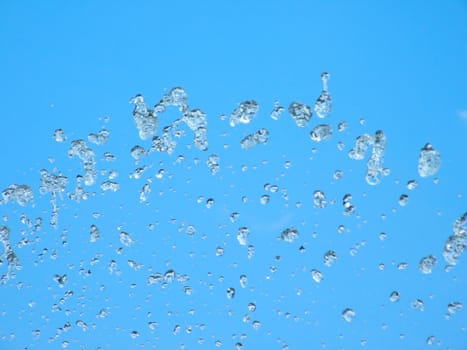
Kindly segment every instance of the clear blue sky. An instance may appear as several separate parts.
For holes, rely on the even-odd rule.
[[[0,274],[9,272],[6,254],[12,248],[23,267],[0,287],[0,349],[128,349],[139,348],[174,349],[215,348],[235,349],[237,342],[245,348],[298,349],[465,349],[467,345],[467,313],[457,307],[447,320],[448,304],[465,303],[467,261],[464,254],[448,273],[442,251],[455,223],[467,210],[467,6],[465,1],[264,1],[216,1],[135,1],[2,2],[0,6],[0,78],[2,172],[0,191],[13,184],[27,184],[34,192],[34,200],[23,207],[13,201],[0,205],[1,225],[10,228],[9,247],[1,256]],[[173,86],[186,89],[189,107],[206,112],[209,149],[203,152],[193,145],[194,132],[182,123],[182,135],[173,154],[153,152],[136,163],[129,152],[137,144],[149,150],[152,140],[140,140],[128,101],[140,92],[151,109]],[[376,187],[365,182],[366,163],[374,148],[370,147],[363,161],[347,157],[358,136],[383,130],[387,140],[383,165],[391,171]],[[322,89],[320,74],[330,72],[329,88],[334,110],[325,120],[314,113],[307,127],[299,129],[287,110],[292,101],[313,106]],[[79,203],[69,198],[75,191],[77,175],[85,175],[82,161],[67,156],[72,140],[84,139],[95,154],[96,184],[84,187],[90,198]],[[40,194],[40,169],[68,177],[68,185],[55,202],[58,207],[58,226],[49,225],[54,211],[50,193]],[[434,176],[421,178],[417,171],[419,152],[427,142],[441,153],[442,166]],[[250,123],[230,127],[229,117],[242,101],[256,100],[260,111]],[[269,130],[269,141],[246,151],[240,147],[240,140],[262,128]],[[309,132],[319,124],[330,124],[334,131],[330,141],[312,142]],[[182,114],[173,106],[159,115],[157,136]],[[148,277],[174,269],[176,281],[148,285]],[[418,267],[420,259],[432,255],[438,260],[431,274],[423,274]],[[104,127],[111,133],[103,146],[88,141],[88,136]],[[103,192],[100,186],[114,171],[120,190]],[[279,239],[282,230],[293,227],[299,231],[299,238],[291,243]],[[327,207],[315,208],[312,194],[319,189],[327,195]],[[343,216],[343,196],[351,193],[355,213]],[[244,226],[250,230],[248,246],[239,245],[236,232]],[[205,162],[214,154],[219,157],[220,171],[213,175]],[[338,260],[330,267],[324,264],[322,255],[331,250],[337,252]],[[269,117],[276,101],[285,109],[278,121]],[[140,202],[139,194],[144,184],[152,186],[146,202]],[[126,247],[120,240],[121,232],[129,232],[135,243]],[[54,142],[55,129],[62,128],[67,138],[64,143]],[[101,238],[90,243],[90,225],[97,225]],[[311,269],[322,271],[324,278],[319,284],[312,279]],[[148,167],[138,180],[129,176],[138,167]],[[356,312],[350,323],[341,317],[346,308]],[[53,277],[67,275],[67,281],[62,288]],[[401,293],[398,303],[388,300],[392,291]],[[424,302],[424,312],[412,307],[417,299]],[[415,190],[406,189],[409,179],[419,182]],[[350,127],[338,133],[338,123],[345,120]],[[116,156],[114,163],[104,160],[105,151]],[[406,206],[399,205],[400,195],[409,195]],[[37,217],[43,218],[40,231],[33,228]],[[225,295],[229,287],[237,290],[233,299]],[[337,169],[345,174],[339,181],[332,177]],[[21,222],[22,213],[33,222],[30,226]],[[249,279],[245,289],[240,284],[241,274]],[[259,203],[263,195],[271,196],[268,204]],[[234,223],[229,216],[237,211],[240,215]],[[205,206],[209,197],[215,199],[210,209]],[[254,248],[253,257],[247,257],[250,243]],[[222,256],[215,255],[219,246],[225,250]],[[191,224],[197,232],[188,236]],[[172,334],[178,324],[181,332]]]

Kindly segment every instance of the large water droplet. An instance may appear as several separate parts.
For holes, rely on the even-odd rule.
[[[439,152],[434,149],[430,143],[428,143],[421,149],[418,162],[418,172],[421,177],[426,177],[435,175],[439,170],[441,166],[441,156]]]

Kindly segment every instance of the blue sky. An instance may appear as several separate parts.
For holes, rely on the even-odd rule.
[[[246,350],[261,347],[285,349],[321,348],[338,349],[371,348],[464,349],[467,343],[465,308],[446,318],[448,303],[464,303],[467,280],[465,255],[448,273],[442,253],[445,242],[453,232],[453,223],[466,212],[467,57],[467,7],[464,1],[328,2],[295,1],[111,2],[24,2],[5,2],[0,5],[0,47],[3,167],[0,191],[12,184],[28,184],[34,191],[34,201],[24,207],[12,202],[0,205],[3,224],[10,228],[10,243],[23,267],[1,287],[0,349],[39,349],[43,348],[106,349],[149,347],[158,349],[233,348],[240,342]],[[150,108],[177,85],[186,89],[190,109],[199,108],[207,114],[209,149],[203,153],[192,145],[193,133],[187,126],[174,154],[154,152],[135,163],[129,152],[135,144],[149,149],[152,141],[139,139],[128,100],[140,92]],[[111,133],[108,142],[100,146],[87,142],[96,154],[97,183],[86,188],[91,198],[77,203],[69,198],[76,185],[76,175],[84,175],[81,161],[66,156],[71,143],[105,127]],[[383,130],[387,139],[383,166],[391,170],[378,186],[365,183],[366,163],[373,148],[359,161],[348,158],[357,136]],[[329,90],[334,101],[331,116],[321,120],[314,112],[308,127],[298,128],[286,109],[295,101],[313,106],[322,89],[320,74],[330,72]],[[68,177],[68,187],[57,200],[60,225],[52,228],[50,194],[39,194],[41,168]],[[436,176],[421,178],[416,171],[420,149],[428,142],[441,153],[442,165]],[[259,114],[249,123],[231,127],[223,118],[248,99],[259,102]],[[244,151],[239,140],[263,127],[271,134],[268,143]],[[313,142],[308,133],[318,124],[330,124],[335,131],[330,141]],[[147,286],[148,277],[172,269],[182,281]],[[182,115],[171,106],[159,116],[159,132]],[[247,246],[240,245],[236,237],[239,228],[248,226],[254,255],[249,259]],[[432,274],[422,274],[417,267],[421,258],[432,255],[438,259]],[[120,191],[104,193],[99,186],[115,170]],[[290,243],[278,239],[283,230],[292,226],[300,232],[298,240]],[[212,176],[205,162],[212,153],[220,157],[220,172]],[[315,190],[323,190],[329,203],[326,208],[315,208],[312,197]],[[44,219],[38,232],[20,222],[21,215]],[[351,193],[355,214],[343,216],[343,195]],[[323,264],[323,254],[332,249],[340,256],[332,268]],[[275,101],[286,108],[278,121],[269,118]],[[119,241],[120,232],[129,232],[136,242],[128,248]],[[152,186],[147,202],[139,202],[139,191],[146,182]],[[95,243],[89,241],[90,225],[97,225],[102,235]],[[68,140],[58,144],[52,137],[55,129],[62,128]],[[351,322],[344,321],[340,313],[349,307],[357,313]],[[141,167],[148,167],[139,180],[130,178],[128,174]],[[316,284],[309,271],[319,269],[325,280]],[[56,274],[69,276],[63,289],[53,279]],[[416,299],[424,300],[424,312],[410,306]],[[388,301],[391,291],[400,291],[399,302]],[[409,195],[408,205],[400,206],[398,201],[401,194]],[[105,162],[104,151],[113,153],[117,161]],[[337,124],[346,120],[350,127],[338,133]],[[410,179],[420,183],[414,191],[405,186]],[[238,278],[248,275],[248,286],[242,289]],[[225,297],[230,286],[237,290],[233,299]],[[341,181],[333,178],[336,169],[345,173]],[[259,204],[262,195],[271,196],[268,205]],[[192,237],[185,232],[191,224],[197,229]],[[9,271],[4,255],[0,273]],[[118,264],[115,272],[108,270],[112,260]],[[229,220],[234,212],[241,213],[236,222]],[[215,199],[212,208],[205,207],[208,198]],[[256,303],[256,311],[248,311],[248,303]],[[223,256],[216,256],[217,247],[224,247]],[[402,271],[396,267],[405,262],[409,267]],[[82,331],[79,321],[84,321],[89,329]],[[181,332],[173,335],[174,326],[180,325]],[[68,290],[73,294],[66,300],[61,300]],[[103,309],[109,316],[95,317]],[[21,248],[24,237],[30,242]],[[278,193],[269,191],[276,184]],[[433,346],[426,342],[433,335]]]

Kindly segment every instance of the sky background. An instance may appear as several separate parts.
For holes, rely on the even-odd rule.
[[[0,349],[125,349],[142,348],[171,349],[222,348],[323,349],[465,349],[467,345],[467,319],[465,307],[446,317],[449,303],[465,303],[467,268],[465,255],[448,273],[442,251],[456,220],[466,212],[467,132],[467,5],[465,1],[328,1],[209,1],[198,2],[130,1],[2,2],[0,6],[0,102],[2,165],[0,191],[12,184],[28,184],[34,191],[34,201],[24,207],[12,202],[0,205],[1,225],[9,226],[11,244],[23,267],[0,288]],[[151,141],[139,139],[128,100],[140,92],[151,109],[173,86],[186,89],[190,108],[199,108],[207,114],[209,149],[203,152],[192,146],[193,134],[187,127],[173,154],[154,152],[136,163],[129,153],[135,144],[149,149]],[[83,175],[82,161],[67,156],[71,141],[99,132],[104,127],[111,133],[107,142],[100,146],[87,142],[96,154],[97,184],[85,188],[91,198],[79,203],[68,198],[76,187],[76,175]],[[365,168],[372,148],[361,161],[348,158],[357,136],[383,130],[388,140],[383,165],[391,170],[377,187],[365,183]],[[298,128],[286,109],[294,100],[313,106],[322,89],[320,74],[330,72],[329,90],[333,100],[333,113],[324,120],[314,114],[307,128]],[[59,226],[51,227],[51,194],[39,194],[41,168],[69,177],[66,191],[58,198]],[[428,142],[442,154],[441,170],[433,177],[421,178],[417,172],[418,152]],[[241,101],[256,100],[261,110],[250,123],[230,127],[228,117]],[[240,148],[240,139],[264,127],[270,132],[269,143],[247,150]],[[325,122],[335,130],[330,141],[312,142],[310,129]],[[174,269],[176,281],[147,285],[148,276]],[[236,237],[239,228],[248,226],[254,255],[248,258],[248,247],[240,245]],[[159,116],[159,130],[181,117],[178,109],[171,107]],[[419,272],[419,260],[432,254],[438,261],[431,275]],[[103,192],[99,186],[116,170],[119,192]],[[292,226],[300,232],[299,238],[291,243],[278,239],[283,230]],[[323,190],[329,203],[325,209],[313,206],[313,191]],[[213,176],[205,162],[212,153],[220,157],[220,171]],[[355,214],[343,216],[342,197],[351,193]],[[43,218],[40,231],[19,222],[23,213],[32,221]],[[331,249],[339,255],[332,268],[323,264],[323,255]],[[153,188],[146,202],[139,201],[139,191],[146,182]],[[278,121],[269,117],[276,101],[285,109]],[[121,231],[130,233],[135,243],[127,247],[118,239]],[[101,238],[92,244],[89,239],[90,225],[99,227]],[[342,319],[342,312],[349,307],[357,314],[350,323]],[[55,143],[53,133],[62,127],[68,140]],[[324,280],[317,284],[311,276],[312,268],[323,272]],[[136,168],[148,166],[140,179],[129,178]],[[52,277],[67,274],[68,282],[61,288]],[[424,301],[424,312],[411,307],[416,299]],[[392,290],[401,293],[398,303],[388,300]],[[114,163],[103,160],[105,151],[116,155]],[[406,206],[397,203],[401,194],[410,195]],[[346,120],[348,129],[338,133],[336,125]],[[415,190],[406,189],[409,179],[419,182]],[[249,279],[245,289],[239,284],[241,274]],[[229,287],[236,289],[235,298],[225,296]],[[336,169],[344,173],[342,180],[332,178]],[[262,195],[271,196],[268,204],[259,203]],[[9,271],[4,256],[0,274]],[[191,236],[185,232],[191,224],[197,232]],[[108,268],[112,260],[118,264],[112,273]],[[234,223],[229,216],[237,211],[240,215]],[[215,200],[211,208],[205,206],[209,197]],[[225,249],[222,256],[215,255],[218,247]],[[400,263],[408,263],[406,270],[397,269]],[[248,310],[248,303],[255,303],[256,311]],[[278,193],[271,192],[269,185],[277,185]]]

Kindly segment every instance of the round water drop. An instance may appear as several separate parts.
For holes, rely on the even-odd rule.
[[[313,202],[314,206],[318,208],[322,208],[326,207],[327,203],[326,197],[323,191],[319,190],[316,190],[313,194]]]
[[[429,256],[422,258],[419,263],[419,270],[424,274],[430,274],[435,266],[437,262],[437,258],[432,255],[429,255]]]
[[[224,253],[224,248],[219,246],[216,249],[216,256],[222,256]]]
[[[270,200],[270,196],[268,195],[262,195],[260,198],[260,202],[263,206],[264,205],[268,204]]]
[[[338,180],[342,179],[343,175],[343,171],[341,170],[336,170],[333,175],[333,178],[336,180]]]
[[[135,339],[139,337],[140,335],[138,331],[133,331],[130,333],[130,337],[133,339]]]
[[[206,200],[206,208],[210,209],[214,204],[215,200],[212,198],[210,198]]]
[[[346,322],[350,322],[355,318],[356,314],[356,313],[353,309],[347,308],[342,312],[342,317]]]
[[[250,231],[248,227],[242,227],[238,229],[237,235],[237,239],[240,245],[247,245],[248,243],[248,242]]]
[[[231,287],[229,287],[226,292],[227,298],[229,299],[233,299],[235,296],[235,288]]]
[[[338,257],[337,253],[335,251],[331,250],[330,250],[326,252],[323,258],[324,262],[325,265],[329,267],[330,267],[337,261]]]
[[[389,300],[392,302],[396,302],[400,300],[400,293],[398,291],[394,291],[390,293]]]
[[[415,180],[411,180],[407,182],[407,189],[412,190],[413,190],[418,186],[418,182]]]
[[[399,205],[402,206],[406,206],[408,202],[409,196],[405,194],[401,194],[403,195],[400,195],[399,200]]]
[[[261,326],[261,325],[260,321],[256,320],[252,322],[252,326],[254,330],[258,330]]]
[[[256,304],[252,302],[251,301],[248,305],[248,309],[250,312],[254,312],[256,309]]]
[[[186,234],[190,236],[192,236],[196,233],[196,229],[195,226],[191,225],[187,226],[186,230]]]
[[[64,130],[59,128],[54,131],[54,138],[56,142],[61,142],[59,143],[66,141],[67,138],[64,132]]]
[[[324,278],[323,273],[316,269],[312,269],[314,270],[311,270],[311,275],[313,279],[316,283],[320,283]]]
[[[298,230],[292,227],[286,229],[281,232],[281,238],[282,240],[290,243],[298,239],[299,238],[299,234]]]

